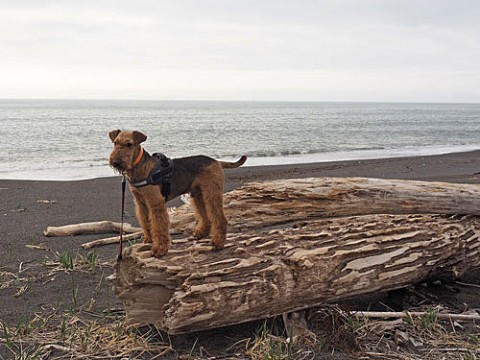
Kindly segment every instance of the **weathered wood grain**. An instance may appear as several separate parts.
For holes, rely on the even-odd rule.
[[[450,217],[439,215],[366,215],[308,222],[297,227],[260,232],[256,234],[231,234],[228,239],[228,245],[223,251],[213,252],[209,242],[191,242],[184,239],[175,242],[171,251],[162,259],[151,258],[148,245],[138,245],[125,250],[123,259],[118,265],[114,285],[117,295],[125,303],[127,314],[126,324],[154,323],[171,334],[213,328],[281,314],[347,298],[357,295],[400,288],[430,278],[446,277],[455,278],[472,268],[480,266],[478,219],[471,217]]]
[[[158,259],[150,257],[149,245],[137,245],[125,250],[123,260],[118,263],[113,281],[115,292],[125,305],[128,325],[153,323],[171,334],[203,330],[278,315],[373,292],[392,290],[430,279],[459,277],[467,271],[480,266],[479,241],[480,217],[446,214],[480,214],[480,189],[474,185],[355,178],[351,179],[312,179],[281,181],[247,185],[225,196],[227,217],[236,233],[229,233],[226,249],[214,252],[208,240],[196,241],[185,238],[174,240],[172,248],[165,257]],[[194,222],[189,209],[180,209],[171,217],[175,229],[186,229]]]
[[[455,184],[451,183],[363,178],[308,178],[302,179],[274,181],[248,184],[224,195],[225,211],[232,231],[246,231],[303,219],[311,219],[372,214],[469,214],[480,215],[480,186],[471,184]],[[195,223],[192,210],[186,206],[177,209],[171,218],[171,228],[181,232],[191,232]]]

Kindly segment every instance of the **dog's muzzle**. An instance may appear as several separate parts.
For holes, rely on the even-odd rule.
[[[121,161],[116,159],[114,160],[110,163],[112,167],[113,167],[120,170],[121,162]]]
[[[116,171],[120,173],[121,173],[126,170],[124,165],[120,159],[115,158],[110,161],[110,166]]]

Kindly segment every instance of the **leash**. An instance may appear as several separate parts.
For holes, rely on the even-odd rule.
[[[117,260],[118,261],[122,260],[123,246],[123,233],[124,215],[125,201],[126,181],[125,175],[123,175],[122,180],[121,186],[122,188],[122,193],[121,214],[121,220],[120,231],[119,250]]]

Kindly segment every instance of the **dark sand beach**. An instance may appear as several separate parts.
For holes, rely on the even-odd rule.
[[[94,271],[85,265],[72,272],[59,270],[59,256],[67,251],[77,260],[86,258],[88,252],[79,247],[82,243],[102,237],[102,235],[89,235],[47,238],[42,235],[45,227],[104,220],[119,221],[121,198],[119,177],[77,181],[34,181],[0,180],[0,298],[0,322],[12,328],[21,323],[27,323],[37,316],[79,308],[100,313],[105,310],[121,309],[121,304],[116,299],[106,278],[113,271],[112,266],[117,254],[117,245],[112,245],[96,248],[95,253],[97,258]],[[314,177],[364,177],[440,181],[480,184],[480,151],[432,156],[413,157],[258,167],[245,167],[226,171],[226,192],[247,182],[278,179]],[[255,327],[247,324],[239,327],[228,328],[219,332],[211,331],[207,335],[198,334],[173,337],[170,340],[176,355],[189,354],[194,344],[197,349],[203,347],[206,354],[228,353],[227,348],[237,339],[250,335]],[[136,225],[132,196],[127,194],[125,221]],[[465,306],[480,308],[480,293],[466,293]],[[0,340],[0,356],[8,359],[12,352],[5,347],[5,342]],[[468,281],[480,283],[476,275]]]

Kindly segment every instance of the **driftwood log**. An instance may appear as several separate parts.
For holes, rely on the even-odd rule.
[[[117,296],[125,305],[127,326],[151,323],[172,334],[209,329],[287,313],[372,292],[392,290],[430,279],[446,278],[452,279],[480,266],[479,237],[480,219],[475,216],[480,214],[480,188],[476,185],[368,179],[305,179],[250,184],[225,195],[225,205],[231,228],[225,249],[213,252],[209,241],[193,241],[186,237],[174,240],[172,248],[165,257],[158,259],[150,256],[149,245],[140,244],[126,249],[111,279]],[[192,210],[180,209],[172,217],[172,227],[187,230],[193,225]]]
[[[480,215],[480,186],[468,184],[363,178],[310,178],[308,179],[287,180],[248,184],[225,195],[225,211],[231,228],[236,231],[244,231],[309,219],[374,214],[461,214]],[[171,215],[171,228],[178,232],[187,233],[193,231],[195,224],[192,210],[188,207],[180,207]]]

